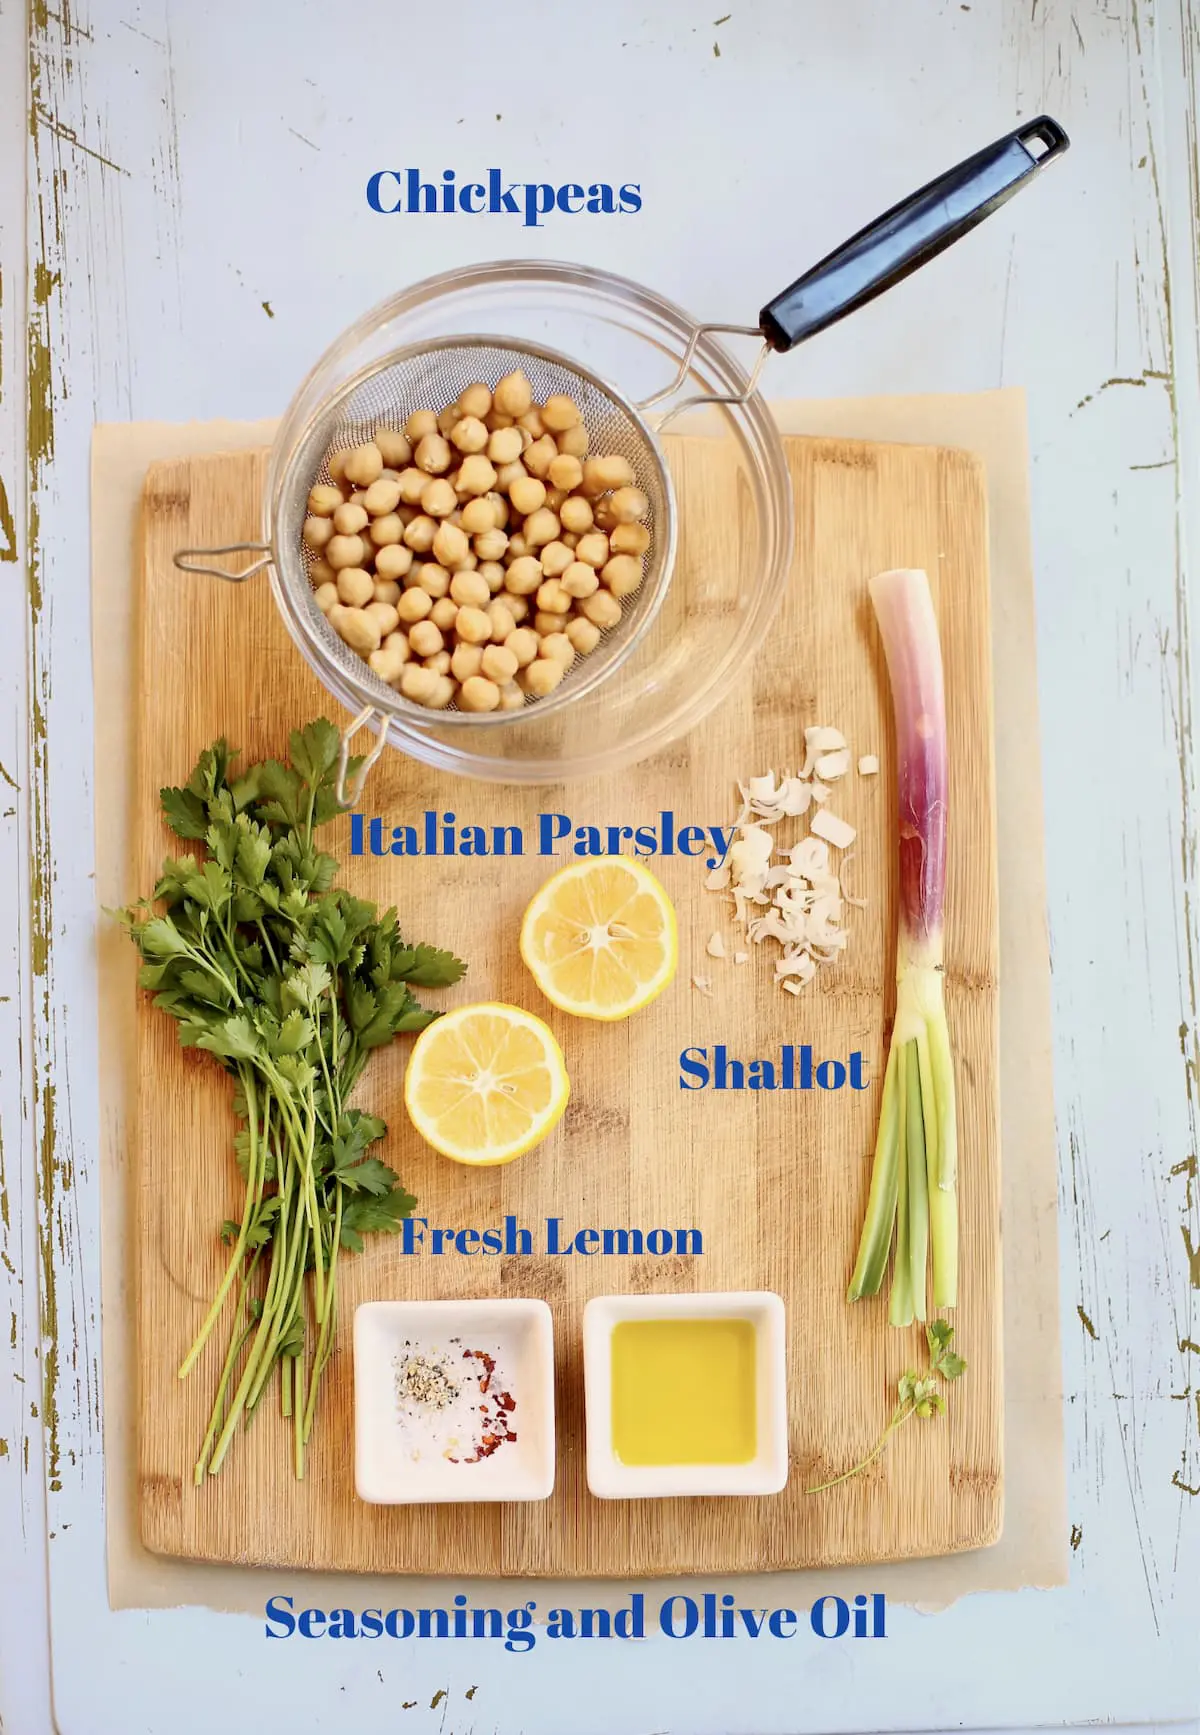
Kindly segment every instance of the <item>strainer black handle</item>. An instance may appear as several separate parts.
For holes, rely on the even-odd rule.
[[[1063,127],[1045,114],[1001,138],[904,199],[835,250],[765,306],[760,315],[760,328],[767,343],[780,353],[833,324],[905,278],[971,230],[1070,145]]]

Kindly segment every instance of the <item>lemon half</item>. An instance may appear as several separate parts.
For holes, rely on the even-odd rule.
[[[547,880],[530,904],[522,922],[520,950],[540,989],[555,1006],[578,1016],[610,1021],[627,1017],[657,996],[674,977],[678,955],[676,917],[669,899],[655,876],[638,861],[612,855],[571,865]]]
[[[414,1045],[405,1077],[405,1105],[418,1133],[439,1152],[462,1164],[485,1166],[509,1162],[545,1138],[560,1119],[569,1098],[569,1082],[563,1055],[551,1031],[540,1019],[516,1007],[500,1003],[485,1003],[453,1009],[425,1028]]]

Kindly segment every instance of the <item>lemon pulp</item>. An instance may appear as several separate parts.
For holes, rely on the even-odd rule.
[[[463,1163],[492,1164],[509,1161],[545,1137],[560,1118],[570,1093],[564,1059],[553,1035],[542,1021],[516,1007],[493,1003],[457,1009],[425,1028],[414,1047],[405,1080],[405,1102],[414,1124],[425,1139],[443,1154]]]
[[[580,1016],[611,1020],[628,1016],[662,991],[674,975],[677,959],[677,936],[674,910],[662,886],[644,865],[617,856],[570,866],[551,878],[531,902],[522,924],[521,951],[540,988],[556,1006]]]

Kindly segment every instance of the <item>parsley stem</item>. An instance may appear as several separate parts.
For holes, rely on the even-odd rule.
[[[875,1446],[858,1464],[831,1480],[806,1490],[810,1494],[819,1493],[843,1483],[870,1466],[881,1454],[892,1436],[915,1412],[915,1405],[910,1398],[898,1404]]]
[[[247,1167],[246,1190],[240,1229],[229,1261],[213,1302],[177,1374],[180,1380],[185,1379],[191,1371],[215,1325],[246,1254],[250,1229],[261,1189],[256,1192],[257,1176],[258,1135],[256,1121],[256,1097],[253,1071],[247,1067],[238,1067],[238,1074],[245,1095],[247,1107]]]

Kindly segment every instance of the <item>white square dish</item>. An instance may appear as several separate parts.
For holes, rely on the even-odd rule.
[[[377,1301],[360,1304],[354,1315],[355,1486],[360,1499],[377,1504],[528,1501],[546,1499],[553,1490],[555,1471],[554,1377],[551,1311],[543,1301],[528,1299],[481,1299],[462,1301]],[[412,1405],[403,1406],[397,1382],[410,1356],[428,1357],[464,1375],[459,1397],[443,1412],[424,1410],[414,1422]],[[472,1441],[459,1428],[460,1419],[479,1408],[470,1379],[478,1377],[479,1351],[495,1359],[494,1379],[485,1399],[510,1425],[513,1436],[488,1455],[468,1462]],[[499,1405],[501,1390],[511,1394],[515,1406],[508,1415]],[[447,1433],[457,1431],[457,1443],[447,1444]]]
[[[587,1481],[592,1494],[604,1499],[728,1495],[764,1495],[778,1492],[787,1484],[788,1452],[784,1302],[772,1292],[716,1292],[697,1294],[626,1295],[594,1298],[585,1308],[583,1321]],[[626,1464],[617,1456],[613,1439],[613,1332],[619,1324],[629,1321],[736,1319],[749,1321],[755,1332],[755,1457],[744,1462]]]

